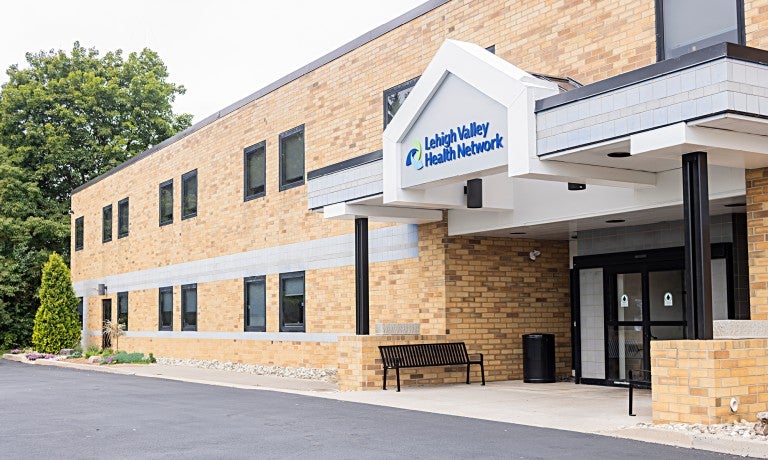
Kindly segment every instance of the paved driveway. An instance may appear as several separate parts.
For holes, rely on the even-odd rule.
[[[481,458],[610,459],[627,457],[669,459],[692,459],[729,458],[720,454],[579,433],[420,412],[268,391],[248,390],[44,366],[31,366],[0,359],[0,459],[51,458],[327,458],[331,459],[414,458]]]

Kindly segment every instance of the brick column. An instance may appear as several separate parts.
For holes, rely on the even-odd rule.
[[[768,320],[768,168],[746,170],[747,235],[748,248],[751,320]]]

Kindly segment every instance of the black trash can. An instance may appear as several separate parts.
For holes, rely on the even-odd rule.
[[[523,335],[523,381],[526,383],[551,383],[556,382],[555,363],[555,336],[551,334],[536,333]]]

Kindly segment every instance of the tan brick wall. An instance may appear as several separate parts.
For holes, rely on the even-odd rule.
[[[556,357],[556,371],[559,376],[570,376],[571,364],[569,265],[568,243],[559,241],[540,241],[525,239],[488,238],[460,238],[448,239],[446,268],[447,288],[447,323],[449,340],[466,341],[469,351],[485,353],[488,380],[523,379],[522,334],[535,333],[555,333]],[[542,253],[534,262],[529,257],[529,252],[535,249]]]
[[[652,402],[653,418],[655,423],[675,422],[713,424],[734,422],[743,419],[755,421],[757,412],[768,410],[768,339],[751,339],[747,340],[695,340],[651,341],[652,381]],[[729,407],[730,401],[734,396],[740,405],[734,414]]]
[[[491,0],[470,2],[456,0],[432,11],[286,85],[136,163],[73,196],[74,218],[85,215],[85,248],[73,254],[72,265],[74,281],[233,253],[353,232],[351,222],[324,222],[319,214],[307,212],[305,185],[278,193],[278,134],[303,123],[306,128],[306,170],[311,170],[381,148],[382,91],[420,74],[446,37],[488,45],[495,44],[498,55],[528,71],[570,76],[586,83],[654,62],[653,1],[545,2],[530,0],[513,5]],[[242,149],[262,140],[267,140],[267,192],[265,198],[242,202]],[[101,244],[101,207],[129,196],[130,200],[130,236]],[[179,211],[182,173],[198,169],[199,216],[181,222]],[[158,184],[174,178],[175,223],[158,227]]]
[[[746,170],[747,235],[750,288],[750,307],[752,320],[768,320],[768,168]]]

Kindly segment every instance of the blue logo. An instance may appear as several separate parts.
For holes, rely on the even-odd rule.
[[[414,143],[414,148],[410,150],[406,156],[405,166],[413,166],[416,170],[420,170],[424,167],[423,158],[423,151],[420,142],[416,141]]]

